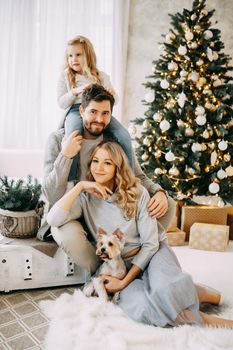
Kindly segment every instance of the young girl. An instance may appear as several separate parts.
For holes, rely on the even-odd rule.
[[[114,292],[121,291],[119,306],[131,317],[135,320],[144,323],[163,327],[168,325],[173,326],[183,324],[204,324],[216,326],[233,328],[233,321],[223,319],[200,312],[198,294],[190,276],[182,271],[176,257],[167,244],[166,236],[161,226],[157,224],[156,220],[150,217],[147,210],[149,195],[146,189],[141,186],[133,174],[123,151],[117,143],[102,141],[93,151],[90,160],[88,177],[89,181],[82,181],[76,184],[74,188],[63,196],[53,207],[47,217],[49,224],[58,227],[71,220],[83,216],[90,232],[94,239],[97,239],[96,230],[100,227],[111,234],[118,227],[124,235],[126,242],[122,255],[128,267],[128,273],[122,280],[109,276],[103,276],[107,292]]]
[[[96,55],[93,46],[89,40],[82,36],[78,36],[68,42],[66,53],[66,63],[65,70],[63,71],[58,84],[58,102],[60,107],[68,110],[65,122],[65,133],[68,137],[74,130],[79,130],[81,135],[83,132],[83,126],[79,111],[82,93],[87,86],[91,84],[99,84],[101,85],[116,98],[115,92],[112,86],[108,75],[103,72],[98,70],[96,63]],[[133,168],[133,154],[129,132],[113,117],[107,131],[120,143],[128,157],[131,165]],[[77,172],[77,157],[75,157],[70,171],[69,180],[75,180]]]

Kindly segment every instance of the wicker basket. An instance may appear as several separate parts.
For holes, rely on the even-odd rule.
[[[43,213],[43,209],[41,208],[24,212],[17,212],[6,210],[0,209],[0,233],[6,237],[15,238],[28,238],[35,237],[38,230],[40,226],[41,220]]]

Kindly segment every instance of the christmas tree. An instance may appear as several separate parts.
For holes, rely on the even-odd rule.
[[[143,102],[148,108],[143,118],[138,118],[133,122],[142,127],[140,136],[135,138],[137,145],[137,154],[145,172],[153,181],[158,182],[173,198],[192,203],[193,195],[203,196],[216,195],[228,202],[233,202],[233,169],[232,165],[233,149],[233,112],[232,108],[233,100],[233,90],[230,61],[230,57],[223,53],[224,45],[221,41],[220,30],[213,28],[210,20],[215,11],[206,11],[206,0],[194,0],[192,10],[183,9],[183,13],[171,15],[171,28],[166,36],[164,35],[163,51],[157,61],[153,61],[153,72],[148,81],[144,84],[148,91]],[[138,130],[134,126],[131,130],[134,135]]]

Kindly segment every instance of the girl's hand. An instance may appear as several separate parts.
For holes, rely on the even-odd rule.
[[[88,87],[90,84],[86,84],[79,87],[75,88],[72,89],[72,91],[73,95],[77,96],[82,93],[84,89]]]
[[[95,182],[89,181],[82,181],[78,183],[81,185],[81,190],[85,192],[88,192],[92,194],[101,199],[101,198],[105,200],[107,199],[109,194],[112,194],[112,191],[107,187],[102,185]]]
[[[105,276],[104,274],[99,276],[103,282],[105,287],[106,291],[110,293],[115,293],[122,290],[125,286],[124,285],[123,280],[121,280],[117,278],[112,276],[106,275]]]

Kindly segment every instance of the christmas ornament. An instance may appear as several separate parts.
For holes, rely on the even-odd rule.
[[[165,154],[165,159],[170,162],[173,161],[174,161],[175,157],[173,152],[170,151]]]
[[[225,151],[227,149],[228,145],[226,141],[223,140],[218,143],[218,147],[221,151]]]
[[[217,175],[217,177],[221,180],[225,178],[226,176],[227,178],[227,175],[225,171],[221,168],[222,169],[218,170]]]
[[[186,100],[186,96],[183,92],[179,94],[178,101],[178,105],[182,108],[183,108]]]
[[[157,122],[160,122],[162,119],[162,115],[160,113],[156,112],[153,116],[153,120]]]
[[[151,126],[151,125],[148,120],[144,120],[143,124],[142,124],[145,129],[149,129]]]
[[[178,49],[178,53],[183,56],[186,55],[187,51],[187,50],[186,46],[184,46],[180,45]]]
[[[184,123],[183,120],[179,119],[178,121],[177,119],[177,126],[180,127],[184,127]]]
[[[189,75],[189,79],[193,81],[193,82],[197,82],[199,78],[199,74],[195,71],[194,71]]]
[[[173,43],[171,42],[175,39],[175,35],[172,33],[170,32],[166,35],[165,40],[167,43]]]
[[[231,156],[228,152],[226,155],[225,153],[223,157],[224,161],[229,162],[231,160]]]
[[[178,69],[178,65],[174,62],[173,61],[169,63],[168,66],[168,70],[173,71],[173,70],[177,70]]]
[[[173,166],[173,167],[169,169],[168,173],[171,175],[178,176],[180,172],[179,172],[178,168]]]
[[[233,176],[233,167],[232,166],[228,166],[225,170],[228,177],[229,175],[229,177]]]
[[[191,17],[192,22],[193,21],[197,18],[196,14],[192,14]]]
[[[151,92],[146,93],[145,96],[145,101],[149,103],[152,103],[154,100],[154,92],[151,91]]]
[[[196,173],[195,169],[191,168],[188,168],[188,173],[192,176]]]
[[[215,43],[214,42],[210,42],[210,47],[213,48],[215,47]]]
[[[207,121],[205,115],[200,115],[198,116],[197,116],[195,120],[197,124],[201,126],[207,123],[205,122]]]
[[[188,31],[185,33],[185,38],[187,41],[191,41],[192,40],[194,36],[192,32]]]
[[[158,168],[157,167],[154,171],[155,176],[156,175],[160,175],[162,173],[162,169]]]
[[[202,66],[204,63],[205,62],[201,59],[199,59],[196,63],[197,66]]]
[[[161,157],[161,151],[158,151],[154,152],[154,157],[157,158]]]
[[[196,49],[198,46],[197,42],[192,42],[191,44],[191,48],[194,49]]]
[[[203,16],[207,16],[208,13],[207,10],[203,9],[201,12],[202,17]]]
[[[212,55],[213,60],[217,60],[219,57],[218,53],[215,51],[214,52],[213,50]]]
[[[213,34],[211,30],[206,30],[204,33],[204,38],[207,40],[211,39],[213,36]]]
[[[185,78],[187,76],[188,72],[184,70],[181,70],[180,73],[180,77]]]
[[[213,60],[213,54],[212,49],[208,48],[207,49],[207,56],[210,62],[214,61]]]
[[[222,85],[222,81],[219,79],[218,79],[214,81],[213,84],[214,87],[218,87],[218,86]]]
[[[208,131],[206,130],[205,130],[202,135],[205,139],[208,139],[209,137],[210,136]]]
[[[169,82],[165,79],[161,81],[160,84],[161,88],[166,89],[169,87]]]
[[[210,160],[211,162],[211,166],[214,166],[216,164],[217,158],[217,152],[215,151],[214,150],[211,154]]]
[[[164,121],[161,121],[159,126],[162,131],[166,131],[169,130],[170,126],[170,123],[166,120],[162,120]]]
[[[198,143],[193,143],[192,147],[191,148],[192,152],[195,152],[193,153],[201,151],[201,145]]]
[[[214,194],[218,193],[220,189],[220,186],[215,182],[214,182],[210,184],[209,187],[209,192],[213,193]]]
[[[145,137],[144,141],[143,139],[143,144],[149,147],[151,143],[150,139],[147,137]]]
[[[198,84],[202,85],[201,86],[205,84],[206,83],[206,79],[203,77],[202,77],[198,80]]]
[[[144,153],[141,157],[141,158],[143,161],[147,161],[149,157],[150,156],[146,153]]]
[[[193,136],[194,134],[194,130],[192,128],[188,127],[185,131],[185,135],[188,136]]]
[[[131,125],[128,127],[128,130],[131,136],[135,136],[137,132],[137,128],[135,126]]]
[[[205,113],[205,109],[201,106],[197,106],[195,109],[195,114],[198,115],[204,115]]]
[[[199,25],[195,25],[194,28],[196,32],[200,32],[201,28]]]

